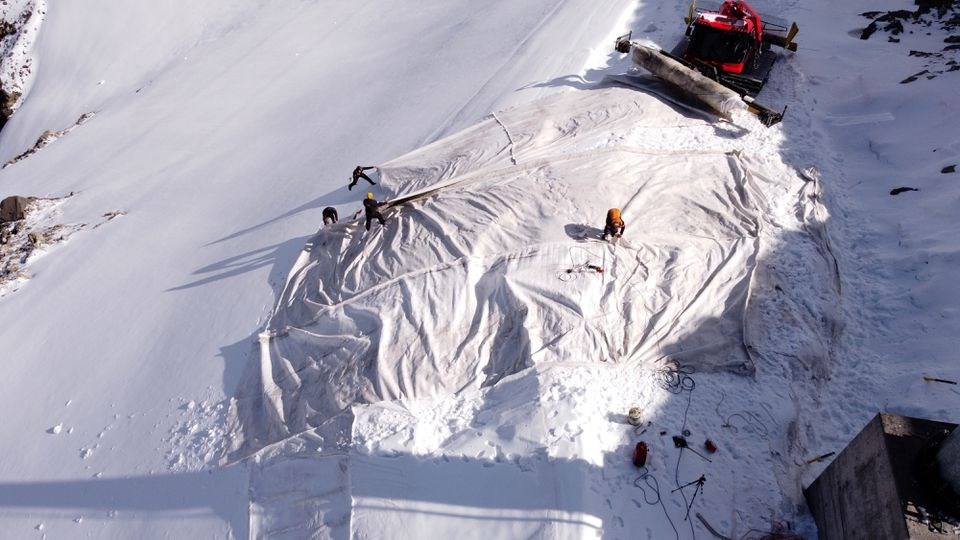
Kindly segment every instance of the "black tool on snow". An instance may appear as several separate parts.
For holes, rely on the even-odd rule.
[[[689,446],[685,438],[681,436],[674,436],[672,437],[675,447],[683,449],[687,449],[709,462],[713,461],[701,454]]]

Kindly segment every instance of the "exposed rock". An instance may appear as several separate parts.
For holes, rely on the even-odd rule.
[[[896,37],[906,32],[912,33],[916,30],[931,35],[938,29],[950,34],[943,41],[948,44],[939,52],[909,51],[910,56],[923,59],[924,70],[902,80],[901,84],[911,83],[924,76],[930,80],[941,74],[960,70],[960,66],[957,62],[960,38],[955,32],[960,29],[960,0],[915,0],[916,10],[870,11],[860,14],[872,21],[860,32],[860,39],[866,40],[878,32],[887,32],[887,42],[897,43],[901,40]]]
[[[96,114],[92,112],[88,112],[80,116],[73,126],[60,131],[50,130],[45,131],[37,140],[31,148],[7,162],[2,166],[5,168],[28,157],[84,123]]]
[[[917,14],[919,15],[923,15],[935,10],[937,11],[937,17],[942,18],[952,9],[956,9],[958,4],[957,0],[915,0],[915,5],[918,5]]]
[[[0,201],[0,224],[10,222],[19,221],[25,219],[29,204],[35,199],[21,196],[9,196]]]
[[[4,126],[7,121],[12,115],[22,96],[20,92],[14,91],[8,92],[4,89],[0,87],[0,130]]]
[[[922,76],[930,73],[927,69],[917,73],[906,78],[899,83],[901,84],[905,84],[913,82],[917,80]],[[927,78],[932,78],[931,76]]]
[[[46,12],[46,0],[34,0],[13,3],[3,0],[0,4],[0,54],[0,129],[15,112],[22,101],[24,90],[29,87],[29,81],[33,76],[31,52],[39,31],[42,20]],[[10,10],[23,8],[19,15]]]

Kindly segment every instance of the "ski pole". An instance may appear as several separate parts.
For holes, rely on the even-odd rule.
[[[834,455],[836,452],[829,452],[813,458],[812,458],[806,461],[807,464],[811,464],[819,462],[829,457]]]

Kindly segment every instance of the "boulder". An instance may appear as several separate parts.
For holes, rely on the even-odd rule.
[[[16,196],[9,196],[0,201],[0,223],[12,222],[21,220],[25,218],[26,208],[31,199],[26,197]]]

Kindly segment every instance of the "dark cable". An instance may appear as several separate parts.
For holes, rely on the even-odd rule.
[[[661,498],[658,481],[649,471],[646,466],[640,468],[641,473],[634,481],[634,485],[640,489],[643,494],[644,501],[649,505],[654,505],[659,504],[663,510],[665,515],[675,534],[676,539],[679,540],[679,532],[672,520]],[[655,500],[650,501],[647,492],[640,483],[641,479],[655,495]]]

